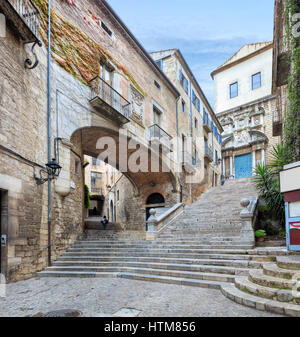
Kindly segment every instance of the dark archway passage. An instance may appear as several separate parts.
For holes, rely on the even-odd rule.
[[[159,193],[152,193],[147,199],[147,203],[146,201],[147,206],[146,211],[146,220],[148,220],[150,216],[150,209],[155,208],[161,208],[165,207],[165,198]],[[149,208],[148,206],[149,204]]]

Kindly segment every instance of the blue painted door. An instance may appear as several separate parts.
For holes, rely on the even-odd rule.
[[[251,177],[252,175],[252,155],[250,154],[252,153],[244,155],[235,157],[235,177],[236,179],[240,178]]]

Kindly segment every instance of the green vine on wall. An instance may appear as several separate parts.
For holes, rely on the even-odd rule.
[[[300,0],[286,0],[285,3],[284,13],[286,30],[285,35],[285,41],[288,52],[288,62],[290,66],[290,71],[288,79],[288,102],[285,116],[283,136],[285,157],[287,162],[300,161],[300,38],[294,28],[296,23],[293,19],[295,14],[300,13]]]
[[[100,61],[107,64],[110,59],[114,63],[119,70],[121,75],[129,81],[146,97],[145,93],[124,65],[120,63],[105,49],[77,27],[52,10],[51,13],[51,45],[52,55],[56,62],[64,69],[85,84],[88,85],[91,79],[100,74]],[[40,31],[41,37],[45,45],[48,46],[47,32],[48,28],[48,0],[34,0],[40,11]],[[94,15],[92,15],[90,19],[94,19]]]

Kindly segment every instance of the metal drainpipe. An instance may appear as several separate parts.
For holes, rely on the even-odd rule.
[[[178,97],[176,101],[176,120],[177,138],[177,174],[180,185],[180,202],[184,201],[183,200],[182,195],[182,183],[180,177],[180,160],[179,143],[179,124],[178,107],[178,103],[180,99],[180,97]]]
[[[191,128],[191,154],[193,157],[193,121],[192,104],[192,80],[190,80],[190,112]]]
[[[48,0],[48,53],[47,76],[47,97],[48,103],[47,107],[48,127],[48,161],[51,161],[51,104],[51,0]],[[51,266],[51,232],[52,212],[52,202],[51,198],[52,192],[52,183],[50,178],[48,181],[48,266]]]

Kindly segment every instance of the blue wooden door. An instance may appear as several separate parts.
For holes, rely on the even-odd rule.
[[[235,157],[235,177],[236,179],[240,178],[251,177],[252,175],[252,155],[250,154],[252,153],[244,155]]]

